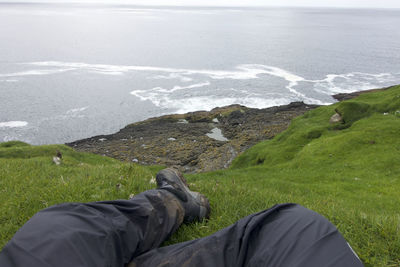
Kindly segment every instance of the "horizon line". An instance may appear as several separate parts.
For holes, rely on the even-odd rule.
[[[149,7],[156,7],[189,8],[321,8],[344,9],[371,9],[394,10],[400,10],[400,7],[388,7],[366,6],[332,6],[310,5],[246,5],[200,5],[184,5],[170,4],[172,5],[150,3],[148,4],[142,4],[128,3],[118,2],[114,3],[110,2],[98,2],[86,1],[88,2],[80,1],[62,1],[58,2],[46,1],[2,1],[0,0],[0,4],[28,4],[32,5],[39,4],[44,4],[57,5],[61,4],[78,5],[97,5],[120,6],[126,6]]]

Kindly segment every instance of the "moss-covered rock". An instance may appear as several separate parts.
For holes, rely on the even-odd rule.
[[[366,103],[360,102],[348,101],[344,101],[346,102],[342,102],[336,107],[335,112],[341,116],[342,120],[336,127],[337,128],[341,129],[350,127],[354,122],[358,120],[369,116],[372,114],[372,110],[370,105]]]

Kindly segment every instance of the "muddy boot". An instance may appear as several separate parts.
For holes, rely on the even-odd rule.
[[[183,176],[179,171],[172,168],[169,168],[162,170],[156,175],[156,179],[159,190],[160,189],[166,190],[174,194],[180,201],[185,211],[184,222],[191,222],[197,220],[201,221],[202,220],[209,217],[210,207],[208,199],[203,195],[197,192],[194,192],[189,189],[186,181]]]

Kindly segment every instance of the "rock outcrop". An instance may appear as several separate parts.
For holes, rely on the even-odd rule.
[[[251,146],[265,139],[270,139],[287,128],[292,118],[296,117],[318,106],[305,104],[301,102],[295,102],[288,105],[263,109],[255,109],[237,105],[233,105],[206,111],[193,112],[185,114],[168,115],[150,119],[129,125],[114,134],[97,136],[66,144],[77,150],[105,155],[124,161],[134,162],[147,165],[156,164],[169,166],[173,165],[178,166],[183,172],[195,172],[208,171],[227,168],[236,156]]]
[[[229,167],[232,161],[237,155],[260,141],[273,138],[277,134],[285,130],[289,125],[291,120],[311,109],[318,107],[317,105],[308,105],[301,102],[294,102],[288,105],[261,109],[256,109],[238,105],[233,105],[214,109],[210,111],[201,111],[182,114],[168,115],[154,118],[128,125],[115,134],[96,136],[66,144],[77,150],[100,154],[124,161],[148,165],[158,164],[168,166],[174,165],[184,172],[195,172],[210,171]],[[388,89],[383,88],[357,92],[332,95],[336,100],[341,101],[352,99],[364,93]],[[344,120],[340,112],[331,117],[331,123],[336,124]]]

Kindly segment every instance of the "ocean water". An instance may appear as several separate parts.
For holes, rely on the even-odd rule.
[[[20,140],[35,144],[63,143],[96,135],[113,133],[130,123],[165,114],[204,110],[231,104],[242,104],[250,107],[261,108],[298,101],[321,105],[333,103],[332,94],[377,88],[400,83],[400,10],[280,8],[177,8],[95,5],[27,4],[0,4],[0,141]]]

